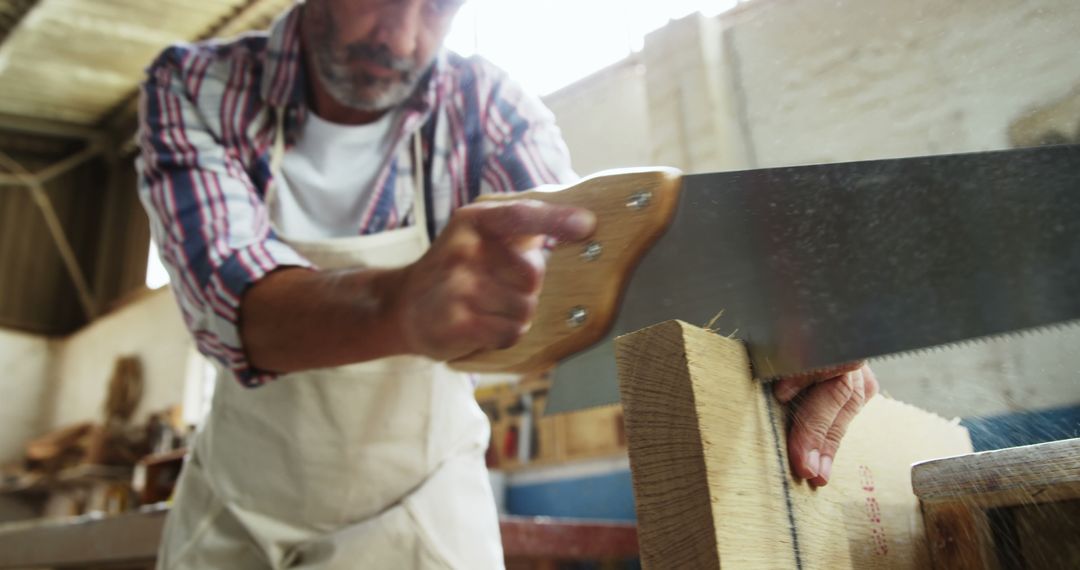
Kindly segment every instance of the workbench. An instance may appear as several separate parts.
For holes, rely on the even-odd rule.
[[[153,567],[168,507],[163,503],[146,507],[130,514],[108,517],[85,516],[72,518],[9,524],[0,526],[0,569],[51,568],[87,568],[144,569]],[[510,568],[542,568],[558,560],[624,560],[636,558],[638,553],[636,526],[632,523],[539,518],[501,517],[500,524],[505,557]]]

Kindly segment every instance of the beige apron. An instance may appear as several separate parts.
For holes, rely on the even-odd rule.
[[[489,440],[489,424],[475,401],[469,378],[425,357],[401,356],[353,365],[288,374],[260,388],[246,389],[227,375],[220,375],[210,414],[179,481],[175,505],[168,518],[158,568],[175,569],[311,568],[318,569],[502,568],[503,564],[497,516],[483,455]],[[321,269],[402,266],[415,261],[430,247],[426,229],[419,136],[414,134],[414,224],[374,235],[316,241],[286,240]],[[284,145],[280,120],[271,165],[277,178]],[[273,213],[274,188],[266,196],[267,207]]]

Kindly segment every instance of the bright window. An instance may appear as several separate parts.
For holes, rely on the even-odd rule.
[[[448,47],[464,55],[480,54],[508,72],[529,91],[542,95],[553,92],[622,59],[634,51],[641,49],[645,35],[673,20],[698,11],[710,17],[736,6],[741,0],[551,0],[543,2],[532,0],[468,0],[457,17],[447,41]]]
[[[151,289],[157,289],[169,283],[169,276],[159,257],[158,249],[155,242],[151,240],[148,255],[148,261],[146,279],[146,286]]]

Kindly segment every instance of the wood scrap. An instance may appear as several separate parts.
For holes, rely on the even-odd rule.
[[[142,398],[144,386],[141,360],[136,356],[129,356],[116,359],[110,380],[104,406],[105,425],[111,428],[119,428],[127,424],[130,420]]]
[[[25,447],[26,458],[29,462],[47,464],[54,462],[68,451],[79,446],[79,442],[85,438],[94,428],[93,422],[80,422],[43,435],[28,442]]]

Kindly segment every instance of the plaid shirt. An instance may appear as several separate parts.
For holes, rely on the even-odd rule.
[[[301,131],[307,113],[305,68],[301,53],[298,5],[281,16],[267,34],[246,35],[233,41],[175,45],[165,50],[148,70],[141,91],[138,171],[140,194],[186,324],[201,351],[221,364],[247,386],[259,386],[275,376],[253,368],[245,357],[237,325],[240,301],[245,288],[280,266],[312,266],[273,232],[263,198],[272,178],[270,163],[278,109],[284,113],[285,139],[290,146]],[[429,232],[433,237],[446,223],[452,212],[482,194],[519,191],[549,183],[571,182],[574,177],[566,147],[550,113],[538,99],[525,93],[501,71],[479,58],[466,59],[443,50],[437,57],[431,75],[403,105],[403,117],[392,146],[397,154],[377,175],[374,190],[361,219],[361,234],[372,234],[411,223],[412,170],[396,164],[408,165],[412,135],[419,130],[424,148]]]

